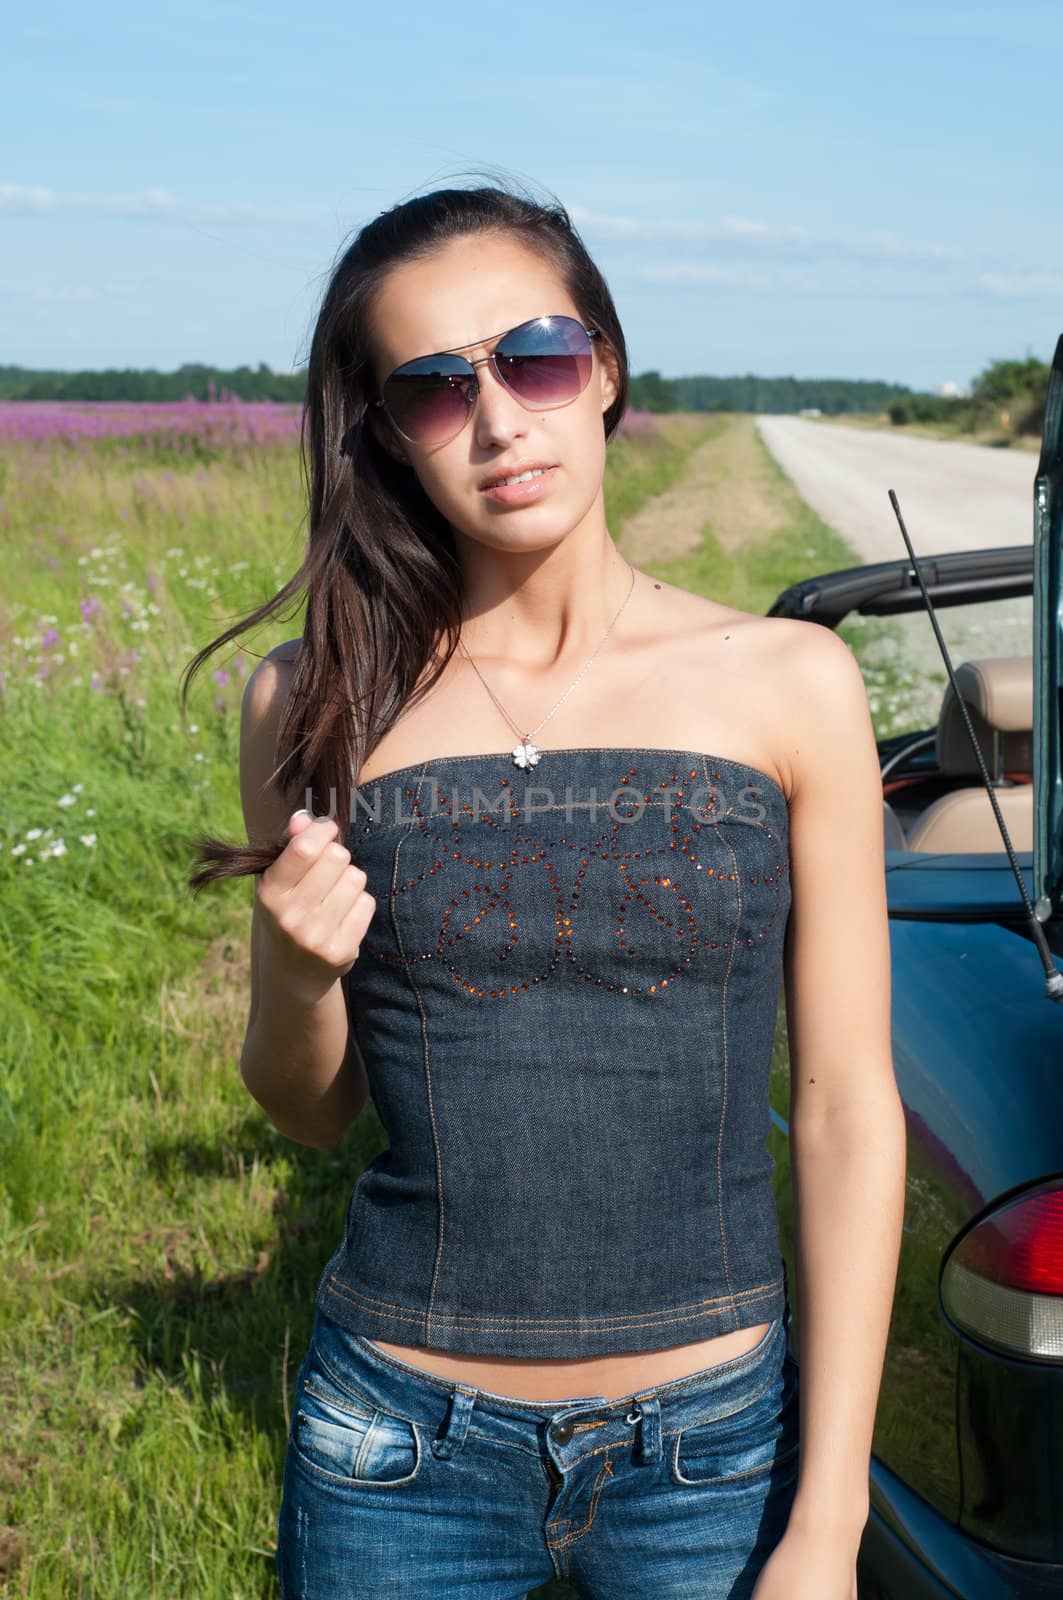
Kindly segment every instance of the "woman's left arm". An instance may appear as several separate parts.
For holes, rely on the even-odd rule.
[[[786,1535],[760,1574],[754,1600],[855,1600],[855,1560],[869,1511],[869,1470],[873,1431],[896,1281],[905,1199],[906,1131],[891,1055],[889,935],[885,887],[883,796],[874,730],[859,665],[844,640],[821,626],[794,621],[786,655],[790,777],[790,916],[783,955],[791,1085],[789,1135],[794,1211],[800,1414],[799,1478]]]

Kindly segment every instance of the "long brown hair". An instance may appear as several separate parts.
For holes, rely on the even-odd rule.
[[[618,391],[603,417],[606,441],[616,432],[627,405],[629,376],[626,345],[610,291],[560,201],[541,203],[525,194],[496,186],[438,189],[385,210],[360,230],[331,273],[312,336],[299,451],[310,522],[305,557],[299,569],[273,597],[195,654],[181,678],[182,708],[194,675],[218,648],[306,594],[307,605],[301,646],[278,730],[273,778],[293,804],[336,818],[341,841],[350,827],[351,789],[366,758],[408,705],[428,693],[457,647],[461,618],[461,576],[452,529],[424,492],[412,468],[389,455],[366,421],[366,408],[376,396],[367,333],[374,296],[393,267],[437,253],[452,240],[481,233],[509,233],[553,263],[585,322],[596,327],[615,358]],[[286,847],[286,835],[265,845],[235,844],[202,835],[194,844],[201,868],[188,879],[194,891],[213,880],[263,872]],[[442,639],[447,642],[434,670],[420,682]]]

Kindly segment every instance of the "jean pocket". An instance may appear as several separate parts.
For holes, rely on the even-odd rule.
[[[771,1474],[794,1460],[799,1448],[797,1365],[785,1352],[780,1368],[766,1382],[758,1378],[754,1395],[730,1413],[686,1426],[673,1437],[669,1458],[670,1476],[677,1485],[691,1486],[762,1487]]]
[[[393,1488],[413,1482],[423,1465],[423,1444],[419,1425],[404,1417],[382,1410],[346,1389],[311,1352],[297,1385],[289,1444],[301,1463],[317,1475],[338,1484]]]

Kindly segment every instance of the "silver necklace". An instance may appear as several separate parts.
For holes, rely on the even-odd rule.
[[[515,766],[523,769],[538,765],[543,753],[533,742],[533,737],[559,707],[584,676],[602,648],[631,597],[635,582],[635,569],[627,562],[632,576],[627,595],[595,650],[576,678],[538,725],[527,733],[522,733],[520,727],[511,717],[487,683],[459,636],[458,643],[497,707],[520,737],[520,743],[511,751]]]

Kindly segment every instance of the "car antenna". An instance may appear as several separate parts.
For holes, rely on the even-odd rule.
[[[1029,926],[1045,970],[1047,998],[1063,1005],[1063,974],[1055,966],[1043,929],[1034,912],[984,760],[964,699],[959,689],[948,649],[937,620],[900,508],[897,496],[891,487],[888,494],[900,527],[948,673],[976,758],[983,781],[992,806],[1023,901]]]

